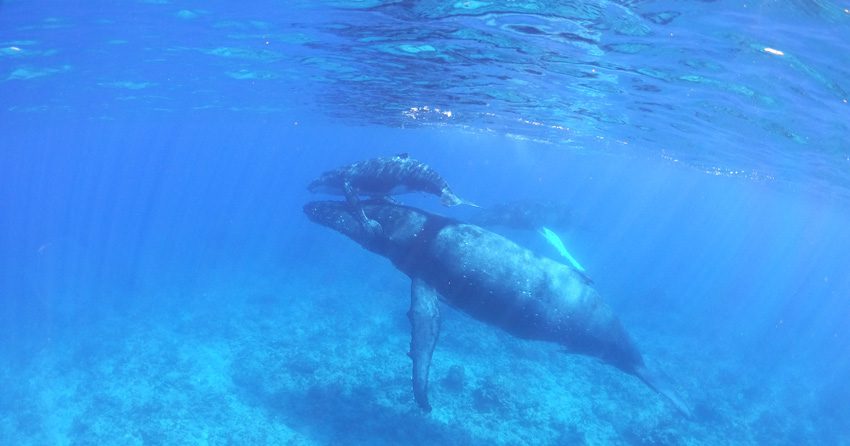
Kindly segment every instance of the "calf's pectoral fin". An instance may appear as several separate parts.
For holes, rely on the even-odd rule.
[[[411,341],[409,355],[413,362],[413,388],[415,401],[424,411],[430,411],[431,407],[428,400],[428,378],[431,359],[438,338],[440,326],[440,319],[438,293],[421,279],[413,278],[411,288],[411,304],[408,315],[411,325]]]

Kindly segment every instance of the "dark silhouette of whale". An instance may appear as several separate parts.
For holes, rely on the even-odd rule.
[[[308,191],[315,192],[343,195],[351,208],[356,214],[362,225],[375,234],[379,234],[382,228],[376,220],[368,218],[360,203],[360,194],[385,199],[392,195],[419,191],[439,196],[443,205],[452,206],[463,204],[475,205],[459,198],[440,175],[425,163],[409,157],[406,152],[391,157],[374,158],[358,162],[325,172],[308,184]]]
[[[478,319],[521,338],[554,342],[564,347],[568,352],[592,356],[637,377],[665,397],[685,415],[690,415],[687,407],[647,369],[639,351],[610,308],[582,273],[566,265],[541,257],[503,237],[480,227],[425,212],[415,208],[379,201],[362,202],[366,212],[382,226],[383,231],[377,235],[364,227],[346,203],[334,201],[307,202],[303,210],[311,220],[346,235],[368,250],[386,257],[412,280],[409,318],[413,329],[409,355],[413,361],[413,387],[415,400],[423,410],[430,410],[427,391],[429,366],[440,328],[439,300]]]
[[[366,195],[375,198],[417,191],[439,196],[443,205],[450,206],[469,203],[458,197],[451,189],[448,184],[438,173],[425,163],[409,157],[405,152],[391,157],[374,158],[358,162],[325,172],[308,185],[308,191],[342,195],[348,200],[359,195]]]

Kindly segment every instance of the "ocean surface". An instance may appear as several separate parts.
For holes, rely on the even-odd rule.
[[[850,7],[850,3],[830,0],[746,1],[475,1],[305,0],[248,2],[157,0],[118,1],[0,0],[0,445],[850,445]],[[481,206],[442,207],[437,197],[420,193],[393,197],[398,202],[488,228],[550,259],[567,262],[536,230],[546,226],[559,236],[638,345],[648,365],[661,372],[692,413],[688,418],[635,377],[593,357],[571,354],[556,344],[523,340],[445,305],[430,374],[431,413],[420,410],[412,398],[410,357],[410,280],[386,259],[304,216],[305,202],[341,198],[309,193],[305,186],[322,172],[361,160],[403,153],[423,161],[444,177],[458,195]]]

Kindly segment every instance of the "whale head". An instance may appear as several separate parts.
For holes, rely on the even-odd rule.
[[[308,218],[315,223],[322,225],[341,233],[358,242],[367,238],[369,235],[355,214],[350,209],[346,202],[330,201],[313,201],[304,205],[303,209]]]
[[[343,184],[342,177],[336,172],[330,171],[324,173],[314,180],[309,183],[307,187],[307,190],[312,193],[322,193],[339,195],[343,193]]]
[[[451,223],[451,220],[410,207],[394,204],[379,200],[371,200],[360,203],[367,218],[379,222],[381,229],[377,233],[366,228],[357,214],[348,203],[341,201],[312,201],[304,205],[303,209],[308,218],[315,223],[328,227],[350,238],[369,250],[394,260],[405,253],[415,249],[416,245],[423,243],[444,226]]]
[[[391,203],[381,200],[361,201],[361,208],[367,219],[376,221],[380,226],[380,231],[375,231],[365,226],[360,215],[345,201],[313,201],[304,205],[303,210],[311,221],[334,230],[352,239],[366,249],[391,260],[397,268],[409,274],[424,266],[420,260],[421,254],[428,245],[445,227],[455,225],[456,221],[415,208]]]

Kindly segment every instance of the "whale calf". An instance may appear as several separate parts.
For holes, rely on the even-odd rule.
[[[405,152],[391,157],[374,158],[358,162],[325,172],[308,185],[309,192],[319,192],[347,196],[367,195],[374,198],[418,191],[439,196],[443,205],[450,206],[469,203],[457,196],[451,189],[448,184],[438,173],[425,163],[409,157]]]
[[[380,233],[381,228],[377,221],[368,218],[360,205],[360,195],[386,199],[388,196],[417,191],[439,196],[442,204],[448,206],[466,204],[477,207],[477,205],[459,198],[451,189],[446,181],[438,173],[425,163],[409,157],[406,152],[394,156],[374,158],[358,162],[325,172],[308,185],[309,192],[343,195],[349,205],[356,213],[362,224],[373,233]]]
[[[380,234],[369,231],[345,202],[333,201],[308,202],[303,209],[309,219],[344,234],[366,249],[389,259],[395,267],[411,278],[411,303],[408,315],[411,325],[410,356],[413,362],[413,390],[415,402],[425,411],[432,409],[428,397],[428,376],[431,359],[440,331],[440,301],[520,338],[553,342],[564,347],[568,352],[592,356],[637,377],[665,397],[685,415],[689,415],[688,409],[675,393],[661,383],[647,368],[638,349],[618,319],[584,274],[569,266],[541,257],[503,237],[480,227],[433,214],[411,207],[380,201],[363,201],[363,209],[384,228]]]

